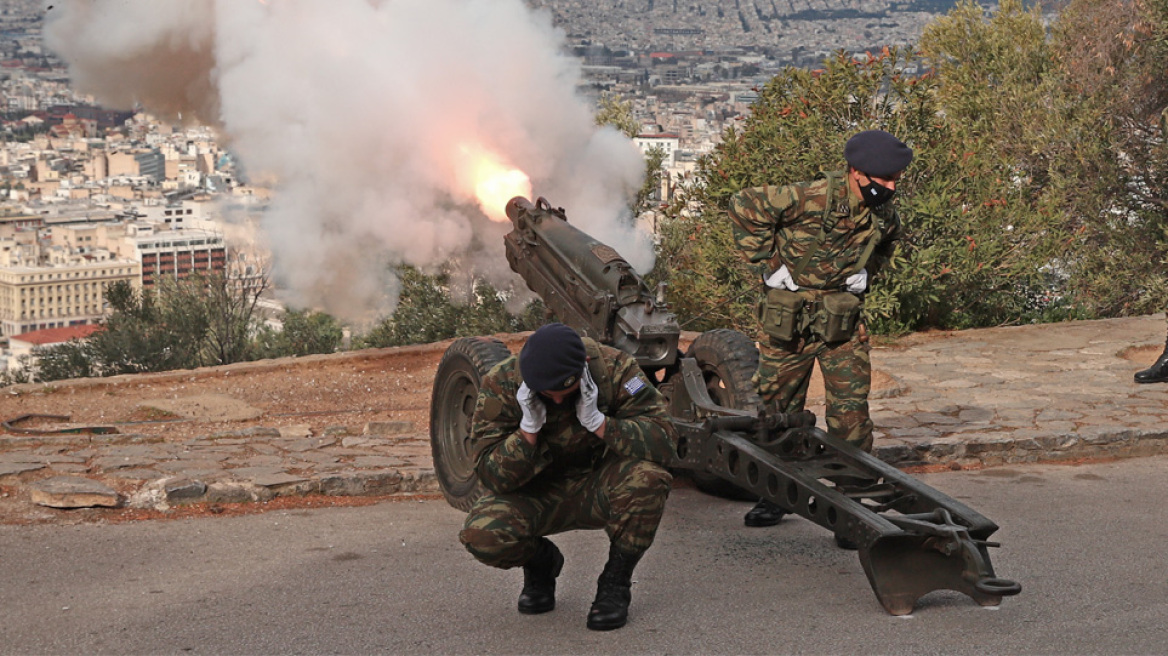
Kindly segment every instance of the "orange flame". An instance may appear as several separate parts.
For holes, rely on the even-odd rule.
[[[477,146],[464,146],[460,149],[465,156],[466,178],[472,188],[472,192],[483,212],[493,221],[502,222],[508,221],[505,211],[506,203],[515,196],[530,198],[532,189],[529,177],[519,169],[504,164],[499,157]]]

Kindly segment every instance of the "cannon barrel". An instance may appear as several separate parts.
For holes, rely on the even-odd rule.
[[[532,291],[540,296],[549,312],[558,320],[572,327],[581,334],[622,350],[635,358],[642,368],[651,371],[672,366],[676,363],[680,329],[675,316],[668,310],[664,300],[653,294],[631,265],[613,248],[593,238],[569,223],[563,209],[551,207],[546,199],[540,197],[534,204],[522,197],[514,197],[506,204],[506,213],[515,228],[504,237],[507,258],[512,270],[521,276]]]

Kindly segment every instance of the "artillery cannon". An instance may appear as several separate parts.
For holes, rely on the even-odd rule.
[[[666,397],[679,438],[675,468],[686,470],[705,481],[715,480],[772,502],[857,544],[860,562],[880,603],[892,615],[910,614],[918,598],[934,590],[948,589],[964,593],[983,606],[999,605],[1002,597],[1020,593],[1020,584],[996,577],[987,552],[997,525],[972,509],[874,457],[817,429],[813,413],[769,413],[755,393],[751,379],[759,358],[753,342],[742,333],[721,329],[700,334],[683,356],[678,349],[680,330],[661,293],[652,294],[642,279],[616,251],[569,224],[563,210],[552,208],[544,198],[533,204],[517,196],[505,208],[515,228],[504,237],[508,263],[543,300],[551,314],[580,333],[631,354]],[[430,433],[436,474],[447,502],[466,511],[482,493],[469,452],[470,424],[483,375],[511,353],[497,338],[470,337],[457,340],[445,352],[436,374],[432,396]]]

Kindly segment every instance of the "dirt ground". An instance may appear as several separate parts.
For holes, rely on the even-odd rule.
[[[428,434],[431,390],[436,369],[450,340],[434,344],[247,363],[196,370],[12,386],[0,390],[0,454],[25,431],[116,428],[118,432],[163,438],[170,441],[259,427],[296,429],[318,435],[343,425],[350,433],[359,434],[369,422],[410,422],[417,434]],[[0,480],[0,524],[19,520],[12,487]],[[279,504],[340,505],[372,502],[368,499],[316,498],[280,499]],[[181,514],[256,512],[267,508],[248,503],[246,507],[190,508]],[[101,521],[147,518],[148,512],[94,511]],[[808,408],[817,411],[822,402],[822,384],[813,378]],[[521,348],[525,335],[498,335],[514,353]],[[876,391],[893,384],[888,376],[877,370],[872,384]],[[692,337],[683,338],[683,349]],[[53,419],[29,415],[53,415]]]
[[[379,351],[355,357],[347,354],[237,365],[178,373],[154,374],[20,386],[0,390],[0,418],[7,422],[24,415],[53,415],[69,417],[61,420],[30,418],[14,424],[18,428],[60,429],[114,426],[121,433],[165,436],[176,439],[259,426],[272,427],[308,426],[316,430],[342,425],[358,431],[370,421],[411,421],[421,428],[428,421],[430,386],[443,349],[438,347],[391,353]]]

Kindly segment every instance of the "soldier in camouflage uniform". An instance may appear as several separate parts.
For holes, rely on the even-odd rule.
[[[662,397],[630,355],[581,337],[569,327],[554,322],[532,333],[519,354],[501,362],[484,377],[472,421],[471,445],[478,476],[488,494],[475,502],[459,538],[473,556],[485,564],[501,568],[524,567],[524,583],[517,610],[528,615],[554,610],[555,581],[565,561],[559,550],[546,536],[575,529],[605,529],[610,539],[609,558],[599,578],[596,596],[586,623],[591,630],[616,629],[626,624],[633,569],[654,538],[673,479],[665,466],[675,457],[676,433]]]
[[[772,337],[760,343],[760,363],[754,379],[760,396],[769,407],[788,413],[803,411],[814,362],[818,360],[825,384],[827,433],[870,452],[873,426],[868,408],[871,374],[867,330],[859,316],[861,303],[851,298],[856,324],[849,334],[829,342],[822,333],[826,296],[846,291],[862,300],[870,279],[890,260],[901,233],[901,221],[891,201],[898,178],[912,159],[912,150],[888,132],[872,130],[855,134],[845,145],[846,172],[828,173],[810,182],[745,189],[731,196],[729,208],[735,239],[748,261],[758,270],[765,290],[788,290],[803,299],[788,340]],[[763,500],[744,517],[747,526],[771,526],[780,522],[784,509]],[[797,309],[801,302],[789,295]]]

